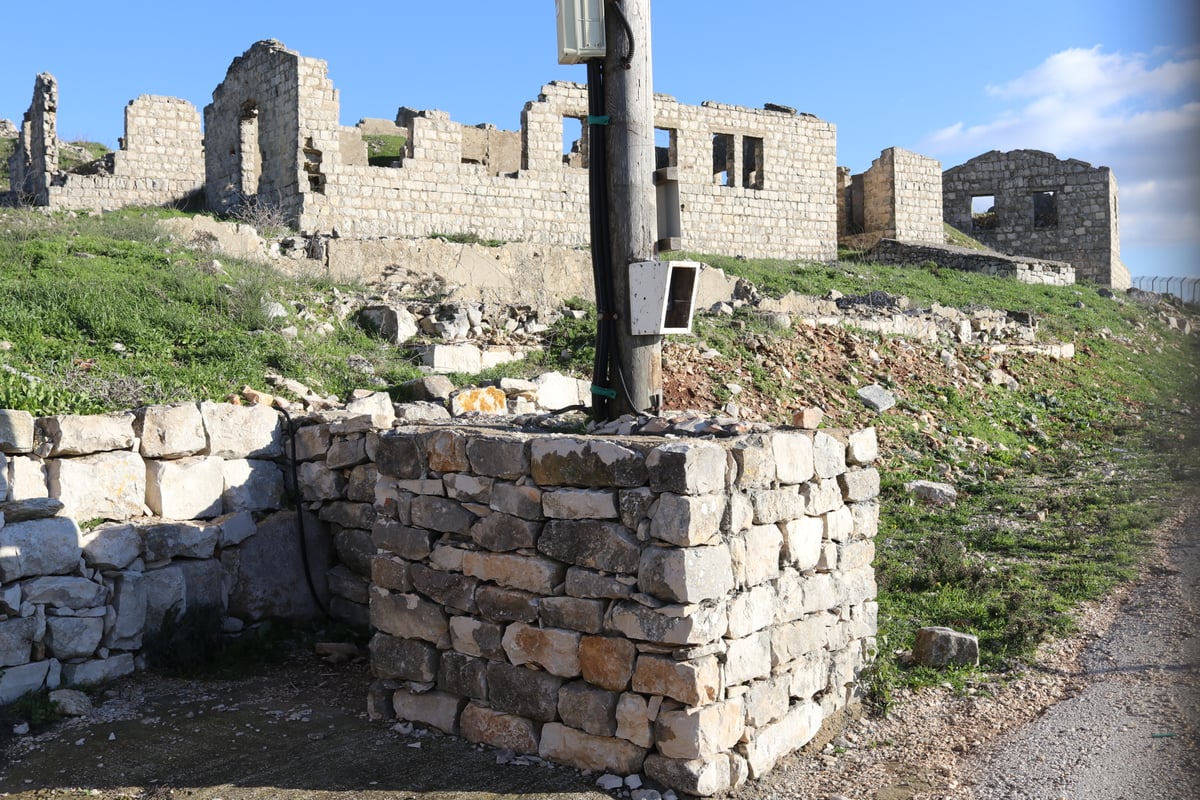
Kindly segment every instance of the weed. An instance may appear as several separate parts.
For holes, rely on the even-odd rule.
[[[495,239],[484,239],[477,234],[472,232],[448,233],[433,232],[429,236],[429,238],[442,240],[451,243],[481,245],[487,247],[499,247],[507,243],[503,240]]]
[[[32,726],[41,727],[58,720],[61,716],[54,704],[49,700],[49,690],[43,690],[27,692],[15,701],[9,708],[5,709],[6,715],[26,721]]]

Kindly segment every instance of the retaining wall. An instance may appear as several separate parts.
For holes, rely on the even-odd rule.
[[[871,252],[871,257],[879,263],[892,264],[920,264],[930,261],[936,262],[940,267],[1015,279],[1020,282],[1031,284],[1056,285],[1071,285],[1075,283],[1076,270],[1071,264],[1032,257],[1015,256],[948,245],[940,246],[884,239],[877,243]]]

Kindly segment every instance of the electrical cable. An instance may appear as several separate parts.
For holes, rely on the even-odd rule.
[[[296,454],[295,432],[292,419],[286,408],[277,403],[274,408],[281,413],[286,421],[285,429],[289,440],[291,449],[290,466],[292,485],[296,507],[298,535],[306,582],[311,595],[318,608],[326,618],[331,618],[330,611],[318,593],[313,579],[304,524],[304,511],[301,503],[302,497],[299,484]]]
[[[596,350],[593,367],[592,415],[595,420],[608,420],[611,415],[610,403],[612,384],[610,369],[615,336],[610,257],[607,182],[607,123],[603,62],[594,58],[587,63],[589,110],[589,211],[591,231],[593,276],[597,307]]]
[[[628,47],[628,51],[621,60],[622,68],[626,70],[631,69],[632,59],[635,52],[635,41],[631,25],[630,24],[620,8],[620,0],[608,0],[608,3],[612,8],[623,28],[627,37]]]

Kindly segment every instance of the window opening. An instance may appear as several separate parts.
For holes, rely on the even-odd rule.
[[[994,230],[997,226],[997,218],[994,195],[978,195],[971,198],[972,231],[987,231]]]
[[[677,130],[672,128],[655,128],[655,147],[656,161],[655,168],[660,169],[678,166]]]
[[[259,143],[259,110],[255,101],[251,100],[242,105],[239,124],[239,188],[243,197],[253,197],[258,194],[262,168],[262,156]]]
[[[1057,193],[1053,190],[1033,193],[1033,228],[1038,229],[1049,229],[1058,227]]]
[[[713,135],[713,169],[714,183],[726,186],[732,186],[734,177],[734,135],[718,133]]]
[[[588,168],[587,145],[585,133],[585,127],[583,118],[573,117],[563,117],[563,163],[565,167],[580,168]]]
[[[315,193],[324,194],[326,178],[321,170],[321,166],[323,159],[322,152],[315,148],[312,137],[306,137],[303,153],[304,159],[304,169],[308,177],[310,189]]]
[[[750,189],[761,190],[763,186],[763,172],[764,140],[759,137],[745,136],[743,140],[742,175],[742,186]]]

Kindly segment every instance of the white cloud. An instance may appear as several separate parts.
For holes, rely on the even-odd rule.
[[[1099,46],[1088,49],[1069,49],[1053,55],[1029,71],[1003,84],[981,88],[996,109],[988,120],[973,123],[960,120],[927,136],[922,150],[951,166],[988,150],[1036,149],[1113,168],[1120,187],[1122,245],[1145,245],[1175,242],[1200,246],[1200,225],[1196,225],[1200,200],[1200,156],[1194,143],[1200,140],[1200,54],[1195,50],[1141,54],[1107,53]]]

